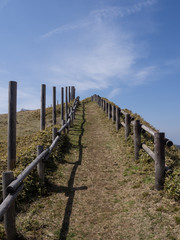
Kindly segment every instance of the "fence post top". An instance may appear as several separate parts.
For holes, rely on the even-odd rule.
[[[16,84],[17,86],[17,82],[15,81],[9,81],[9,84]]]
[[[155,132],[154,135],[154,137],[165,137],[165,133],[163,132]]]

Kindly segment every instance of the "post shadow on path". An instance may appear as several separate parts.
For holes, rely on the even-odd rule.
[[[82,139],[84,132],[84,128],[83,128],[85,121],[85,112],[84,103],[83,105],[83,121],[81,125],[81,132],[79,136],[78,144],[79,148],[79,154],[78,161],[75,162],[71,172],[71,174],[68,182],[68,186],[66,187],[60,187],[62,192],[66,193],[65,194],[68,198],[65,210],[64,218],[62,224],[62,226],[60,232],[59,240],[66,240],[69,231],[70,219],[72,211],[73,203],[75,195],[75,192],[81,190],[87,190],[87,186],[75,187],[74,186],[74,182],[77,170],[80,165],[81,165],[82,161],[83,150]],[[71,162],[70,164],[72,164]]]

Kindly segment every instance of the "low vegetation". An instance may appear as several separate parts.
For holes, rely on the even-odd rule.
[[[122,128],[117,132],[114,126],[96,104],[90,102],[90,98],[81,101],[85,104],[85,121],[83,117],[82,103],[79,109],[74,128],[70,131],[69,135],[64,134],[58,146],[51,156],[46,164],[46,180],[44,185],[39,182],[36,170],[26,179],[24,189],[17,202],[17,210],[21,216],[18,220],[18,230],[20,239],[60,239],[64,233],[68,240],[81,239],[99,239],[113,239],[112,236],[119,236],[123,239],[132,239],[133,229],[137,232],[135,239],[171,239],[178,240],[178,229],[180,222],[180,151],[174,146],[166,149],[166,163],[171,170],[166,173],[165,189],[159,192],[154,191],[154,161],[141,149],[139,161],[134,162],[134,150],[132,136],[132,130],[127,142],[124,139],[124,129]],[[37,145],[43,145],[45,149],[52,143],[52,127],[51,116],[52,108],[47,108],[47,128],[43,131],[39,132],[39,110],[23,112],[18,113],[17,119],[19,128],[17,142],[17,167],[15,171],[16,177],[36,156]],[[73,206],[74,211],[73,213],[72,228],[68,231],[63,229],[63,216],[65,222],[64,210],[68,205],[68,201],[75,201],[71,191],[61,186],[66,186],[66,182],[71,185],[72,179],[68,181],[68,176],[76,173],[76,164],[83,155],[81,170],[78,170],[78,176],[75,183],[79,186],[87,186],[90,190],[90,195],[85,198],[87,192],[85,187],[79,193]],[[0,115],[0,129],[5,129],[1,132],[0,149],[0,155],[1,166],[0,173],[6,169],[7,149],[6,135],[7,123],[7,115]],[[144,133],[142,139],[153,151],[153,138],[146,133]],[[94,118],[101,126],[99,131],[89,131],[93,126]],[[139,116],[126,109],[130,114],[147,126],[152,127]],[[0,240],[5,238],[3,227],[0,224]],[[101,133],[103,136],[100,141],[93,139]],[[132,230],[126,231],[129,223],[132,224]],[[85,128],[85,133],[84,140],[81,139]],[[120,236],[118,230],[122,226],[122,231]],[[87,220],[87,214],[91,214],[90,219]],[[64,192],[66,196],[58,195],[56,195]],[[146,223],[146,230],[142,223]],[[90,210],[86,210],[88,204]],[[81,218],[80,213],[85,215]],[[56,114],[59,116],[59,109]],[[62,222],[62,229],[59,224]],[[111,234],[110,227],[113,229]],[[60,124],[55,127],[59,128]],[[94,181],[95,185],[91,186]],[[172,221],[170,225],[168,221]],[[93,113],[93,108],[96,113]],[[96,235],[91,235],[91,232]]]

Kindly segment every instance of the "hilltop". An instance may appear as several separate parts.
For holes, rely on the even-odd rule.
[[[55,152],[51,159],[54,162],[48,162],[46,177],[46,187],[43,193],[39,190],[39,196],[35,197],[28,205],[26,197],[18,200],[24,205],[18,205],[19,213],[17,220],[17,228],[20,235],[25,239],[95,239],[180,239],[180,233],[179,229],[180,219],[180,207],[178,202],[173,199],[173,193],[167,186],[164,191],[158,192],[154,190],[154,163],[147,155],[142,153],[141,157],[138,162],[134,161],[133,143],[131,137],[126,142],[124,139],[124,128],[117,132],[112,121],[108,120],[103,111],[99,108],[97,104],[89,102],[87,98],[84,109],[82,102],[79,107],[73,127],[71,128],[68,136],[63,140],[67,147],[65,152]],[[37,130],[28,131],[27,137],[25,132],[17,139],[21,146],[17,150],[21,152],[22,157],[28,158],[28,151],[40,137],[46,146],[51,139],[51,127],[41,133]],[[38,112],[30,111],[21,113],[22,114],[32,113],[39,126]],[[51,108],[47,112],[47,116],[51,125]],[[176,149],[173,146],[172,150],[174,157],[178,158]],[[44,136],[49,139],[45,144]],[[175,171],[180,171],[176,165]],[[167,183],[171,184],[173,181],[168,180]],[[25,146],[22,149],[22,140]],[[23,141],[26,137],[29,141]],[[31,145],[27,144],[31,140]],[[62,148],[62,144],[58,147]],[[39,188],[42,186],[34,186]],[[24,150],[26,153],[24,157]]]

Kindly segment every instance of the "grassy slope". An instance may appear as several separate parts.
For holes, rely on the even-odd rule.
[[[80,108],[76,121],[75,128],[70,131],[71,154],[66,155],[64,163],[69,162],[75,164],[55,164],[53,175],[49,175],[47,184],[49,194],[42,198],[36,200],[30,205],[25,205],[26,214],[22,213],[18,219],[18,231],[25,236],[25,239],[57,239],[64,234],[69,239],[105,239],[109,234],[109,239],[178,239],[179,233],[178,227],[180,220],[179,213],[180,209],[177,203],[166,198],[166,191],[159,193],[153,190],[154,172],[154,168],[153,163],[144,152],[138,164],[133,162],[133,149],[131,137],[126,144],[124,140],[124,133],[122,128],[118,134],[114,129],[113,124],[107,119],[102,111],[90,104],[86,109],[89,119],[83,125],[82,108]],[[69,229],[63,226],[63,217],[65,222],[69,220],[67,206],[73,207],[73,213]],[[43,138],[31,129],[28,134],[21,132],[30,140],[32,137],[36,139]],[[80,186],[76,199],[71,190],[73,188],[74,180],[77,188]],[[98,136],[94,122],[100,126],[99,134],[103,137],[94,141],[95,136]],[[30,122],[34,120],[39,124],[39,116],[38,112],[33,112],[34,116]],[[82,167],[74,163],[79,161],[80,156],[83,157]],[[50,135],[51,129],[44,133],[46,137]],[[90,195],[84,195],[88,186]],[[18,139],[21,147],[24,138]],[[175,171],[179,172],[179,168],[176,163]],[[130,224],[133,231],[128,232]],[[51,114],[49,109],[49,124],[50,122]],[[94,124],[94,131],[89,131]],[[78,174],[77,180],[74,179],[77,172]],[[176,150],[172,150],[173,154],[176,155]],[[84,137],[82,137],[82,133],[85,129]],[[88,205],[90,212],[86,211]],[[19,151],[23,151],[20,146]],[[73,177],[69,179],[70,174]],[[106,127],[107,131],[103,132]],[[108,162],[104,163],[107,158]],[[30,116],[25,118],[30,119]],[[41,211],[45,209],[48,211]]]

